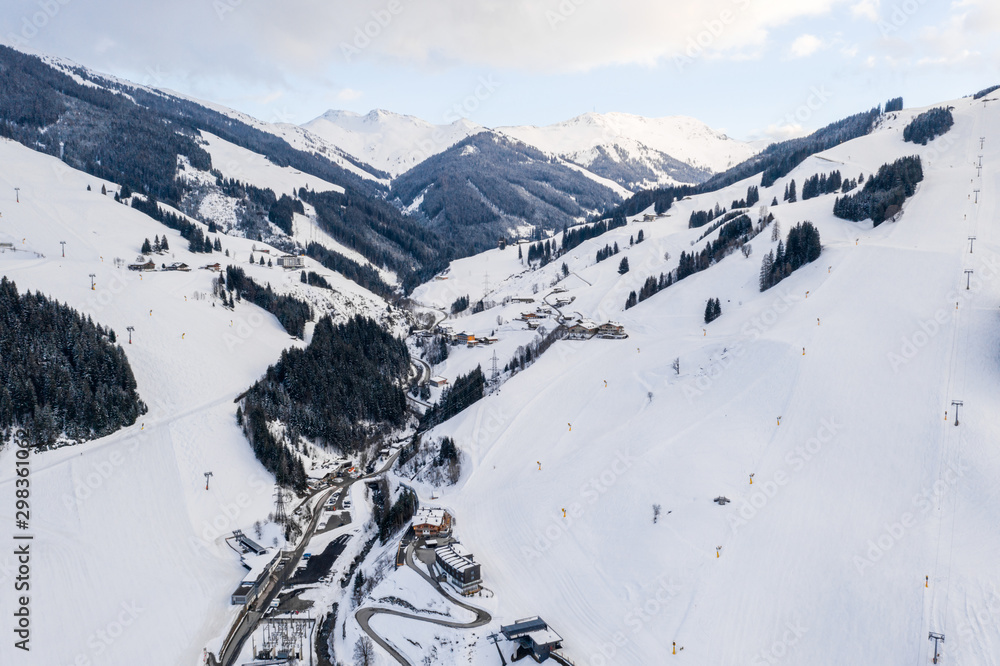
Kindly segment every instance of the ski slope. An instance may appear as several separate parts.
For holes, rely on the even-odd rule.
[[[679,661],[695,664],[925,664],[932,660],[929,630],[946,634],[943,663],[1000,664],[1000,536],[992,518],[1000,512],[997,408],[1000,248],[995,227],[1000,180],[1000,117],[996,104],[963,99],[954,102],[956,123],[949,133],[924,147],[902,142],[902,126],[922,109],[907,110],[872,134],[813,157],[760,194],[762,203],[780,195],[788,181],[840,169],[845,178],[874,173],[881,164],[911,153],[922,155],[925,178],[899,221],[874,228],[832,217],[833,195],[772,208],[784,236],[797,221],[811,220],[822,232],[823,255],[765,293],[758,292],[759,260],[772,247],[770,228],[752,242],[753,256],[733,255],[623,313],[624,298],[649,275],[671,268],[703,231],[686,229],[689,211],[729,203],[760,177],[674,204],[667,219],[629,225],[583,244],[565,257],[571,271],[593,284],[566,282],[571,309],[599,321],[617,318],[631,335],[627,340],[560,341],[533,366],[509,380],[501,389],[427,435],[452,435],[463,452],[464,478],[437,501],[457,515],[459,536],[483,564],[484,583],[498,592],[498,623],[538,614],[565,638],[565,652],[579,665],[665,663],[676,640]],[[487,256],[497,301],[554,279],[561,261],[524,276],[515,264],[503,275],[493,253],[454,262],[449,280],[420,287],[417,300],[440,303],[481,283]],[[595,265],[594,252],[617,240],[632,269],[619,277],[617,256]],[[702,318],[707,298],[719,297],[723,315],[706,327]],[[960,426],[955,428],[953,400],[963,400]],[[627,248],[640,227],[648,240]],[[712,502],[721,494],[732,501],[723,507]],[[967,291],[965,270],[975,271]],[[982,153],[982,178],[974,167]],[[663,508],[654,525],[653,505]]]
[[[215,306],[209,296],[215,274],[199,267],[228,260],[219,254],[190,254],[178,233],[99,192],[103,183],[112,193],[117,186],[71,169],[55,159],[7,141],[0,141],[0,240],[13,242],[18,251],[0,252],[0,273],[15,281],[20,290],[39,290],[113,328],[125,349],[148,411],[135,425],[100,440],[31,456],[32,620],[31,653],[24,654],[7,639],[0,644],[0,664],[197,664],[205,646],[216,650],[235,613],[228,598],[246,572],[224,538],[237,528],[250,532],[255,521],[266,519],[273,506],[273,478],[256,460],[236,422],[234,398],[257,380],[286,347],[305,344],[290,338],[273,316],[248,303],[238,303],[234,311]],[[357,311],[391,322],[383,301],[340,276],[311,264],[339,290],[335,292],[300,285],[298,275],[245,263],[254,245],[250,240],[221,236],[223,246],[251,277],[282,292],[292,292],[340,318]],[[115,258],[133,262],[144,237],[168,236],[172,250],[169,256],[154,256],[156,263],[182,261],[193,267],[191,272],[136,273],[115,265]],[[14,528],[13,451],[0,450],[0,538],[9,546]],[[0,614],[12,618],[13,550],[6,546],[0,558]],[[127,326],[134,326],[133,343],[128,345]],[[203,473],[214,472],[207,491]],[[66,241],[66,257],[62,258],[60,241]]]

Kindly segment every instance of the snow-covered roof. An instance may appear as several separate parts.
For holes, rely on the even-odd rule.
[[[437,558],[441,560],[450,568],[458,572],[463,572],[474,567],[476,563],[472,559],[471,553],[456,543],[440,547],[435,550]]]
[[[413,522],[414,525],[428,525],[437,527],[441,527],[446,521],[447,512],[442,508],[420,507],[414,515]]]

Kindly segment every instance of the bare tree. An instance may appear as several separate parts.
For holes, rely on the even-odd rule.
[[[772,230],[771,241],[778,241],[781,237],[781,233],[780,224],[775,220]]]
[[[356,666],[370,666],[374,661],[374,645],[370,638],[366,636],[359,639],[356,643],[354,649],[354,662]]]
[[[653,504],[653,523],[656,524],[661,513],[661,504]]]
[[[679,375],[680,369],[680,362],[679,357],[675,357],[675,358],[672,363],[672,368],[675,372],[675,374]]]

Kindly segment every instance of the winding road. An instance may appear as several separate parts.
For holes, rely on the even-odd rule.
[[[458,600],[447,593],[436,580],[415,564],[413,558],[415,542],[407,547],[405,560],[407,566],[414,570],[440,594],[453,604],[474,613],[476,617],[473,621],[465,623],[450,621],[383,608],[372,607],[360,608],[355,612],[355,616],[363,631],[375,642],[386,651],[400,664],[404,666],[412,666],[411,662],[394,647],[375,632],[370,626],[370,619],[378,614],[389,615],[451,628],[468,629],[476,628],[489,624],[492,620],[492,616],[486,611]]]

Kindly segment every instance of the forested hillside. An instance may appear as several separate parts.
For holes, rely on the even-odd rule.
[[[464,256],[496,246],[498,238],[506,235],[515,227],[530,224],[546,230],[557,230],[597,211],[601,211],[619,202],[620,198],[610,189],[546,156],[541,151],[506,137],[484,132],[470,137],[403,174],[393,183],[392,194],[406,206],[416,206],[441,236],[462,238],[457,256]]]
[[[246,394],[240,417],[242,425],[259,460],[276,475],[279,483],[301,488],[306,481],[301,463],[291,452],[302,437],[345,453],[355,453],[389,429],[403,424],[405,417],[405,397],[399,381],[405,376],[410,362],[406,345],[372,320],[358,316],[336,327],[327,316],[317,324],[311,343],[306,349],[289,349]],[[267,425],[277,420],[284,426],[280,436]]]
[[[6,441],[15,427],[23,428],[32,444],[39,446],[53,445],[62,436],[72,440],[86,440],[105,436],[134,422],[146,409],[136,390],[136,382],[124,352],[116,343],[114,332],[83,317],[75,311],[38,293],[20,295],[15,284],[4,276],[0,281],[0,429],[0,441]]]

